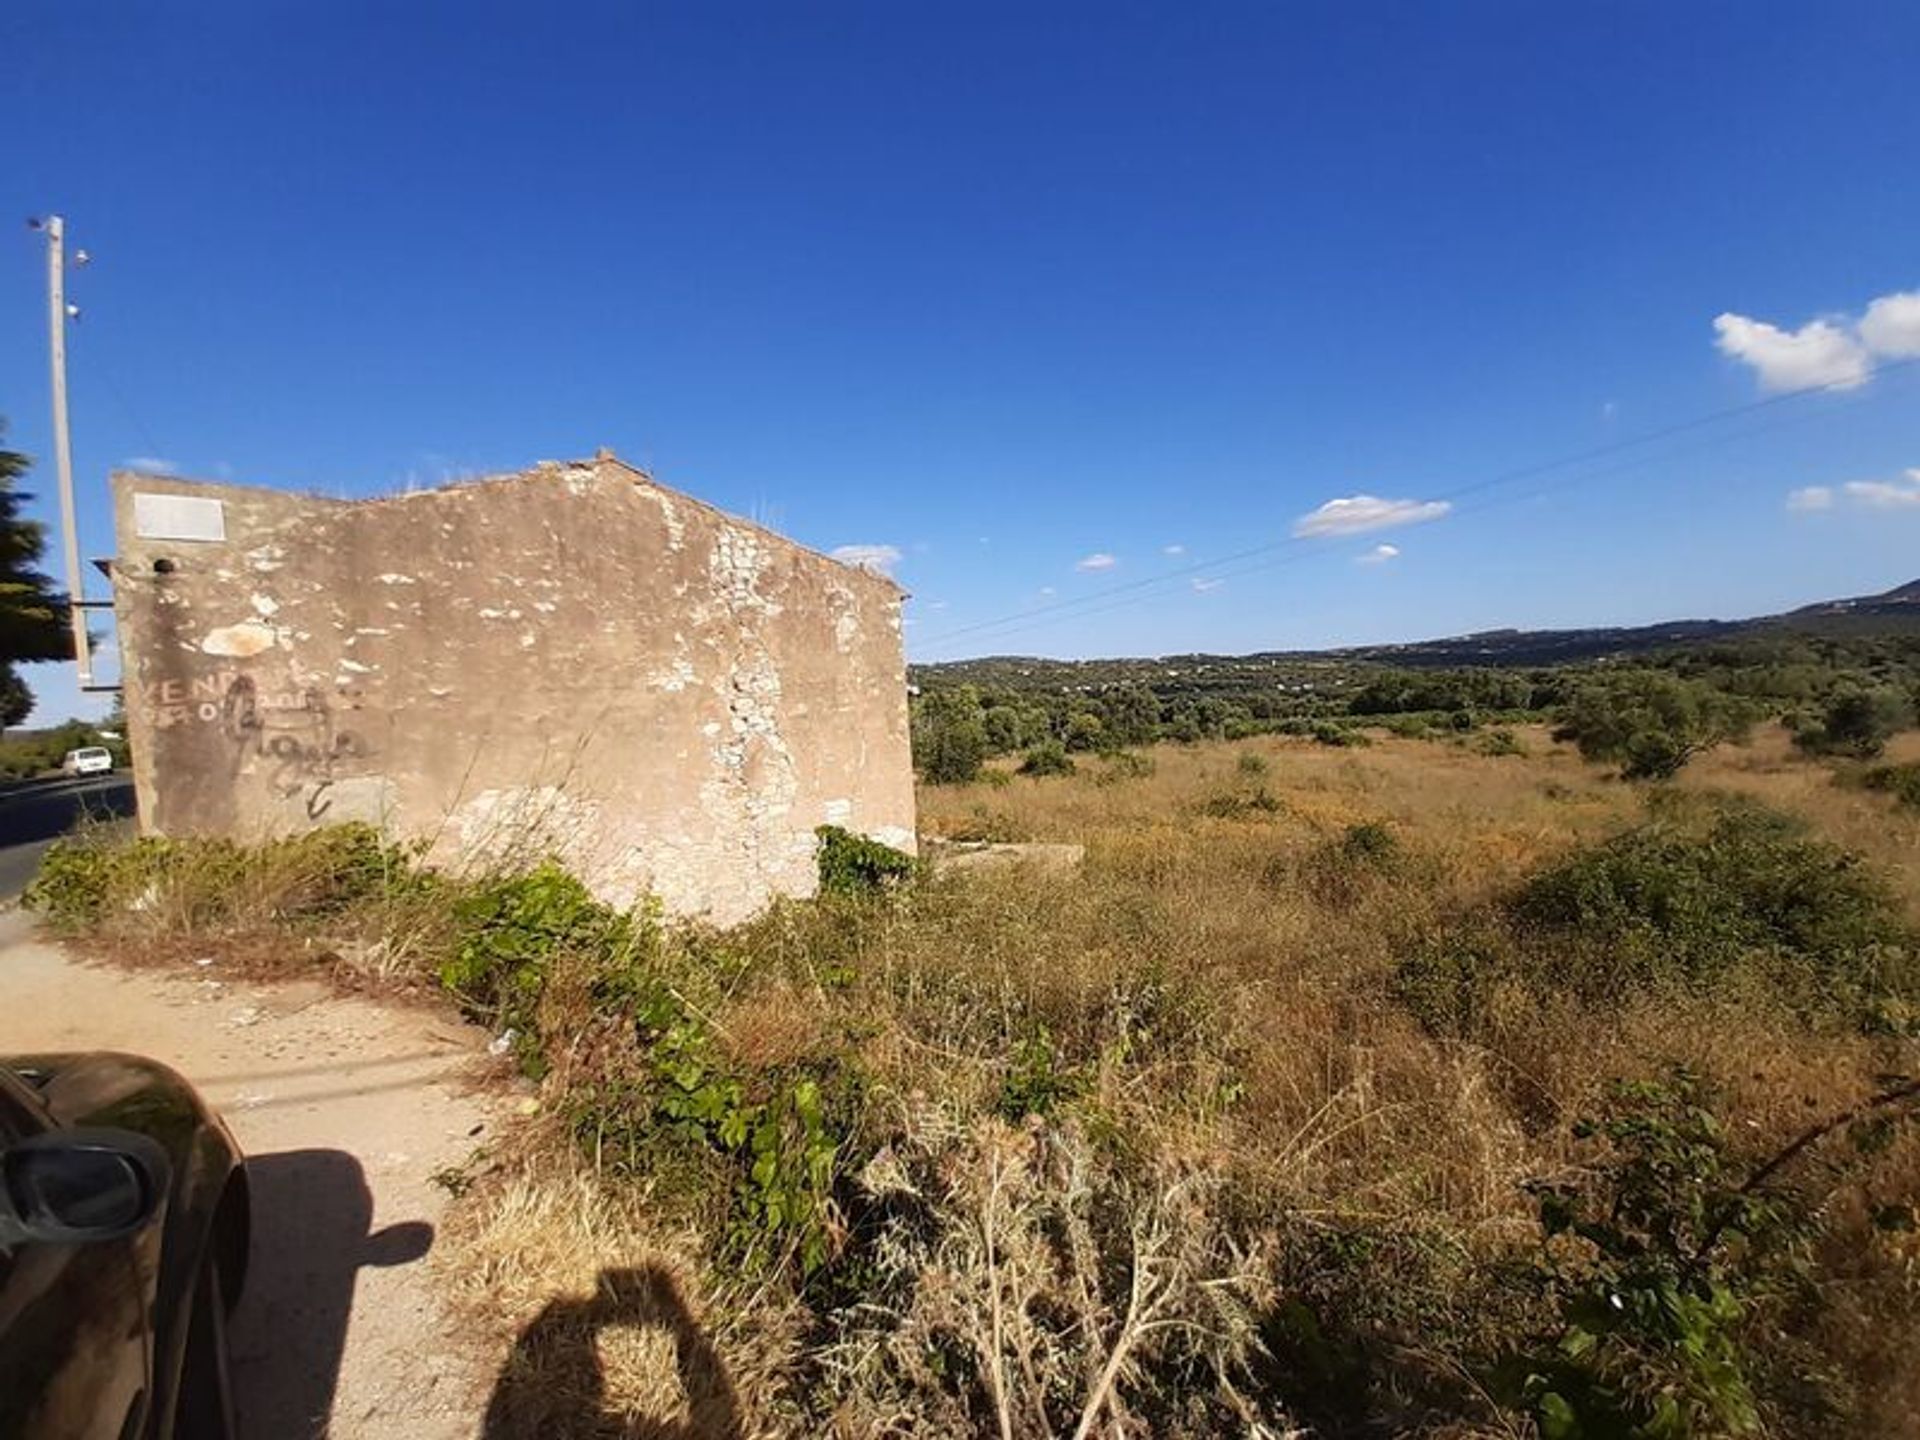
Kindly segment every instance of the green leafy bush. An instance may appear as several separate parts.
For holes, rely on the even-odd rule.
[[[1382,870],[1391,869],[1400,860],[1402,852],[1400,843],[1391,829],[1382,822],[1370,821],[1351,824],[1345,831],[1340,842],[1340,850],[1345,858],[1356,865]]]
[[[142,837],[128,844],[85,837],[61,840],[49,849],[22,902],[63,932],[120,922],[136,914],[159,918],[172,927],[189,932],[215,926],[318,922],[415,879],[414,852],[388,843],[373,826],[356,823],[321,828],[249,847],[224,839],[197,837]]]
[[[1810,753],[1844,755],[1870,760],[1882,753],[1889,738],[1912,721],[1912,710],[1907,697],[1898,690],[1887,686],[1867,687],[1852,684],[1839,686],[1827,699],[1817,723],[1801,727],[1795,735],[1795,744]]]
[[[98,924],[104,917],[137,894],[147,859],[134,853],[143,842],[128,846],[85,840],[57,840],[44,855],[36,875],[23,892],[22,905],[42,916],[54,929],[70,933]]]
[[[1484,732],[1478,737],[1473,746],[1475,752],[1492,757],[1504,757],[1525,756],[1528,752],[1517,736],[1509,729],[1498,728]]]
[[[1725,742],[1743,740],[1759,717],[1759,708],[1742,698],[1663,672],[1640,670],[1580,684],[1560,713],[1555,739],[1574,741],[1585,759],[1621,763],[1623,777],[1631,779],[1666,779],[1677,773],[1694,756]]]
[[[1372,741],[1364,732],[1351,726],[1328,721],[1316,721],[1311,725],[1309,733],[1317,743],[1331,747],[1362,748],[1371,745]]]
[[[1760,1423],[1747,1325],[1755,1309],[1786,1296],[1799,1269],[1799,1239],[1812,1228],[1813,1215],[1786,1194],[1749,1187],[1698,1082],[1683,1071],[1670,1082],[1618,1084],[1607,1113],[1574,1128],[1598,1152],[1574,1178],[1535,1186],[1544,1247],[1534,1275],[1553,1312],[1554,1325],[1502,1365],[1495,1391],[1528,1413],[1545,1440],[1590,1436],[1659,1437],[1663,1440],[1757,1433]]]
[[[1488,1013],[1499,990],[1509,985],[1606,1006],[1668,986],[1699,994],[1741,985],[1758,987],[1802,1014],[1862,1020],[1889,999],[1907,1000],[1920,993],[1920,945],[1886,882],[1840,848],[1804,834],[1796,823],[1751,805],[1720,808],[1705,825],[1664,817],[1577,853],[1531,878],[1488,912],[1431,939],[1397,967],[1397,991],[1424,1021],[1442,1030],[1469,1028]]]
[[[911,716],[911,742],[914,760],[924,779],[935,784],[968,783],[977,777],[990,748],[985,714],[977,691],[968,685],[956,688],[928,691],[914,703]]]
[[[1668,821],[1655,821],[1569,859],[1530,880],[1510,906],[1517,922],[1578,949],[1587,974],[1583,990],[1671,977],[1705,987],[1742,964],[1756,964],[1805,1003],[1860,1001],[1864,996],[1911,983],[1913,937],[1887,884],[1852,856],[1828,842],[1808,836],[1796,822],[1753,806],[1723,810],[1703,831]]]
[[[908,878],[914,871],[913,857],[884,844],[833,825],[822,825],[815,830],[820,842],[817,858],[820,888],[823,893],[844,895],[868,893]]]
[[[1046,1027],[1041,1026],[1028,1035],[1016,1049],[1001,1088],[998,1110],[1005,1119],[1017,1122],[1031,1116],[1049,1116],[1085,1092],[1088,1087],[1087,1077],[1077,1068],[1063,1062]]]
[[[1019,768],[1021,774],[1037,777],[1073,774],[1077,766],[1061,742],[1050,740],[1039,744],[1028,750]]]
[[[1381,822],[1362,822],[1348,826],[1337,839],[1328,840],[1304,857],[1296,876],[1323,905],[1338,907],[1348,906],[1378,887],[1379,882],[1402,871],[1405,856],[1397,836]]]
[[[635,1173],[659,1175],[673,1170],[673,1146],[678,1145],[694,1167],[694,1201],[707,1187],[701,1172],[715,1176],[726,1207],[720,1223],[725,1247],[738,1263],[777,1268],[790,1258],[804,1276],[817,1270],[831,1254],[830,1197],[844,1158],[853,1154],[849,1135],[861,1088],[856,1075],[833,1059],[814,1066],[746,1067],[727,1058],[709,1023],[664,975],[643,970],[628,973],[618,1002],[632,1020],[642,1062],[638,1080],[587,1088],[573,1098],[572,1121],[575,1136],[595,1154]],[[602,1008],[617,998],[603,992]]]
[[[600,968],[612,968],[631,951],[641,931],[633,917],[601,904],[557,862],[548,861],[525,873],[495,877],[463,891],[453,903],[453,916],[459,937],[455,949],[439,966],[439,980],[470,1015],[495,1029],[513,1031],[515,1052],[527,1074],[542,1074],[547,1063],[539,1042],[538,1008],[555,960],[566,952],[592,957]]]

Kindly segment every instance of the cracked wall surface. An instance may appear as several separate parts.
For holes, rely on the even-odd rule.
[[[429,491],[353,502],[123,472],[113,475],[118,550],[113,582],[142,823],[152,833],[262,836],[355,819],[428,842],[439,864],[512,864],[554,854],[616,905],[656,895],[670,912],[733,922],[778,896],[813,893],[815,826],[831,822],[911,850],[914,826],[899,588],[659,485],[607,455]],[[220,502],[225,540],[168,538],[158,495]]]

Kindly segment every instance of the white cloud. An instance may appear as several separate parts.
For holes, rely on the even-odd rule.
[[[1721,352],[1754,368],[1763,390],[1784,391],[1823,386],[1848,389],[1866,382],[1872,366],[1868,348],[1841,322],[1814,319],[1795,331],[1785,331],[1769,323],[1725,312],[1715,318],[1716,343]]]
[[[1813,512],[1833,509],[1840,505],[1877,510],[1920,510],[1920,467],[1907,469],[1899,478],[1891,480],[1861,480],[1847,482],[1841,486],[1815,485],[1791,490],[1786,499],[1786,509],[1796,512]]]
[[[1043,586],[1039,588],[1038,594],[1043,597],[1049,597],[1054,596],[1057,592],[1056,588],[1052,586]]]
[[[1105,552],[1094,552],[1076,562],[1075,569],[1086,572],[1104,571],[1114,568],[1118,563],[1117,557]]]
[[[1843,315],[1811,320],[1796,330],[1785,330],[1773,324],[1730,312],[1717,316],[1713,322],[1721,352],[1752,367],[1764,391],[1788,391],[1819,387],[1842,389],[1857,387],[1871,377],[1876,359],[1920,358],[1920,290],[1889,293],[1872,300],[1858,319]]]
[[[1437,520],[1450,512],[1451,504],[1444,501],[1420,501],[1409,499],[1386,499],[1361,494],[1330,500],[1295,521],[1292,533],[1296,538],[1349,535]]]
[[[1908,469],[1901,479],[1893,481],[1850,481],[1842,488],[1848,498],[1870,508],[1883,509],[1920,508],[1920,468]]]
[[[935,611],[941,611],[948,608],[949,602],[942,600],[934,600],[927,602],[926,608]]]
[[[831,558],[842,563],[883,575],[891,575],[892,569],[902,558],[902,553],[897,547],[889,544],[846,544],[834,548],[830,553]]]
[[[1171,557],[1178,557],[1186,554],[1186,545],[1179,543],[1171,543],[1162,547],[1162,553]]]
[[[1920,357],[1920,290],[1891,293],[1870,302],[1858,328],[1861,340],[1876,354],[1893,358]]]
[[[1215,578],[1196,578],[1190,581],[1192,590],[1197,593],[1206,593],[1218,589],[1226,584],[1225,579]]]
[[[1613,400],[1607,400],[1601,405],[1600,414],[1603,421],[1610,422],[1616,419],[1619,413],[1619,404]]]
[[[166,458],[150,456],[131,456],[122,462],[123,468],[153,474],[170,476],[177,475],[181,468],[177,462]]]
[[[1372,565],[1384,564],[1398,557],[1401,553],[1398,546],[1388,543],[1380,543],[1356,558],[1357,563]]]

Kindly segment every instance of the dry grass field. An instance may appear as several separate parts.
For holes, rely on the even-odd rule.
[[[642,1165],[639,1188],[582,1183],[594,1168],[560,1143],[480,1189],[464,1230],[478,1303],[513,1316],[563,1273],[580,1285],[637,1246],[700,1297],[748,1432],[845,1434],[1530,1433],[1542,1412],[1494,1389],[1495,1358],[1555,1324],[1537,1289],[1543,1243],[1536,1185],[1586,1175],[1598,1162],[1575,1122],[1605,1112],[1618,1084],[1691,1072],[1711,1099],[1733,1172],[1752,1167],[1915,1067],[1911,1038],[1808,1017],[1747,977],[1589,999],[1543,990],[1506,992],[1484,1022],[1452,1034],[1422,1022],[1395,992],[1401,962],[1565,858],[1648,822],[1648,789],[1612,781],[1537,730],[1521,733],[1522,756],[1389,737],[1353,750],[1278,738],[1149,750],[1133,760],[1082,759],[1074,775],[924,789],[921,829],[932,838],[1082,842],[1085,867],[1064,877],[1027,869],[932,882],[856,918],[788,912],[729,937],[750,976],[714,999],[713,1027],[745,1070],[853,1053],[864,1080],[848,1143],[864,1162],[834,1221],[861,1262],[858,1297],[738,1278],[712,1261],[714,1221],[662,1231],[681,1177]],[[1864,1178],[1840,1164],[1795,1162],[1792,1192],[1821,1215],[1806,1293],[1755,1295],[1741,1323],[1757,1410],[1692,1400],[1681,1433],[1909,1434],[1920,1403],[1910,1236],[1867,1223],[1873,1207],[1913,1197],[1917,1152],[1900,1134]],[[1920,817],[1832,779],[1773,732],[1690,768],[1670,809],[1728,794],[1755,797],[1862,855],[1910,916],[1920,915]],[[633,1349],[605,1354],[628,1414],[695,1419],[683,1379]],[[874,1221],[890,1185],[926,1207],[925,1230]],[[1142,1315],[1119,1277],[1158,1276],[1164,1310]],[[1648,1386],[1688,1387],[1634,1357]]]
[[[464,1195],[438,1256],[482,1330],[514,1344],[487,1434],[524,1435],[1910,1435],[1919,1406],[1919,1145],[1901,1087],[1920,1070],[1913,926],[1920,916],[1920,814],[1796,754],[1779,731],[1699,759],[1670,787],[1624,785],[1530,728],[1510,755],[1483,744],[1385,738],[1354,748],[1274,737],[1079,758],[1076,774],[923,789],[926,837],[1079,842],[1083,866],[940,875],[789,906],[725,933],[609,916],[550,873],[451,896],[417,878],[314,912],[329,935],[440,907],[453,921],[413,929],[405,963],[519,1036],[539,1099],[520,1136],[448,1181]],[[287,927],[289,906],[256,878],[257,912],[219,925]],[[144,879],[145,917],[202,914]]]

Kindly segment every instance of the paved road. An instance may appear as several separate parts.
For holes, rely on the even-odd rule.
[[[46,849],[59,837],[82,824],[104,823],[125,827],[135,812],[134,789],[130,778],[122,774],[70,780],[36,782],[0,794],[0,900],[15,898],[33,876]]]

